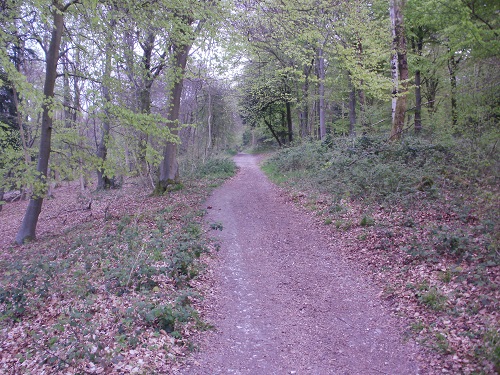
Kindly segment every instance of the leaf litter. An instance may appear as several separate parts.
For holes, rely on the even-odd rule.
[[[406,321],[406,338],[417,342],[425,351],[419,357],[423,373],[434,374],[495,374],[500,372],[500,306],[499,302],[500,270],[498,263],[498,249],[477,224],[481,213],[471,213],[465,218],[456,213],[448,200],[427,202],[423,199],[409,209],[404,204],[382,205],[345,199],[340,202],[331,202],[328,196],[283,189],[282,193],[291,203],[299,205],[314,213],[317,226],[321,227],[334,245],[346,258],[358,264],[360,269],[383,289],[379,296],[389,305],[393,313]],[[370,225],[364,224],[368,216]]]
[[[0,214],[0,228],[3,234],[0,240],[0,372],[8,374],[39,373],[51,374],[60,373],[71,374],[172,373],[191,349],[190,337],[194,332],[205,328],[197,313],[200,305],[198,289],[203,283],[197,278],[202,266],[201,259],[215,248],[200,227],[204,212],[198,208],[211,190],[205,187],[222,181],[189,181],[183,190],[160,197],[149,196],[149,189],[137,180],[130,180],[119,190],[80,193],[76,183],[64,183],[54,191],[55,198],[45,200],[39,222],[36,241],[20,246],[12,244],[28,203],[23,201],[6,204]]]

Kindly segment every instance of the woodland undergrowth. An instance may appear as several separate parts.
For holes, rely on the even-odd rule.
[[[189,339],[192,333],[208,328],[199,317],[197,307],[200,303],[199,289],[203,272],[203,256],[218,248],[202,225],[204,213],[201,204],[213,188],[236,172],[234,163],[227,159],[211,159],[190,171],[190,176],[184,180],[182,189],[160,197],[151,196],[148,190],[140,185],[123,186],[119,200],[116,191],[92,192],[93,207],[83,220],[65,228],[63,234],[56,236],[45,236],[30,244],[3,249],[0,261],[1,272],[0,287],[0,373],[63,373],[67,374],[170,373],[177,365],[178,359],[194,348]],[[60,216],[54,215],[52,220],[57,221]]]
[[[263,168],[272,179],[288,189],[290,198],[315,212],[337,249],[371,275],[383,290],[381,295],[405,323],[407,337],[420,343],[426,352],[422,362],[430,373],[494,374],[500,371],[499,292],[500,279],[499,226],[499,158],[493,144],[476,147],[463,141],[432,142],[421,138],[407,137],[400,143],[389,143],[380,137],[332,138],[326,142],[306,143],[281,150],[268,159]]]

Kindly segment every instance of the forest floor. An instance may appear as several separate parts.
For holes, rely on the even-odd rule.
[[[199,318],[196,309],[198,285],[203,281],[194,279],[203,268],[198,258],[214,249],[214,244],[207,240],[201,224],[205,212],[199,208],[210,192],[228,176],[207,176],[198,179],[186,180],[183,188],[161,196],[151,196],[151,188],[137,178],[129,179],[118,190],[81,192],[77,182],[64,182],[53,191],[54,197],[45,200],[37,230],[37,240],[18,247],[13,243],[28,202],[18,201],[5,204],[0,214],[0,374],[171,374],[191,349],[189,339],[193,333],[206,328]]]
[[[405,253],[394,251],[394,243],[410,243],[416,229],[401,223],[408,214],[395,207],[366,212],[366,207],[350,202],[341,212],[332,211],[327,197],[286,190],[269,182],[258,167],[259,156],[237,155],[240,172],[205,201],[221,179],[189,181],[183,189],[161,197],[151,197],[147,188],[131,179],[120,190],[80,194],[77,184],[64,184],[54,191],[55,198],[45,201],[38,230],[38,241],[22,246],[11,245],[28,202],[6,203],[0,217],[0,373],[13,374],[44,373],[49,374],[154,374],[361,374],[495,374],[491,361],[498,346],[498,266],[456,263],[446,259],[414,266]],[[417,212],[409,220],[428,222],[443,214],[437,209]],[[365,217],[375,221],[360,225]],[[212,241],[215,232],[221,244]]]

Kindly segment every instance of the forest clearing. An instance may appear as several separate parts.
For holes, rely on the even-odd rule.
[[[372,1],[280,0],[245,1],[109,0],[3,0],[0,9],[0,373],[13,374],[414,374],[498,374],[500,370],[500,235],[499,212],[500,6],[496,0],[376,0]]]

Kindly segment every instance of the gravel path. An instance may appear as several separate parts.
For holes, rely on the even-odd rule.
[[[240,168],[238,175],[217,190],[207,203],[210,208],[208,221],[222,223],[220,260],[214,272],[215,286],[212,295],[207,297],[211,312],[208,319],[216,328],[201,345],[201,350],[183,370],[182,374],[375,374],[418,374],[414,350],[402,342],[397,329],[397,323],[383,306],[377,296],[380,291],[373,287],[347,262],[339,258],[310,218],[279,195],[278,189],[270,183],[259,169],[256,156],[240,154],[234,158]]]

